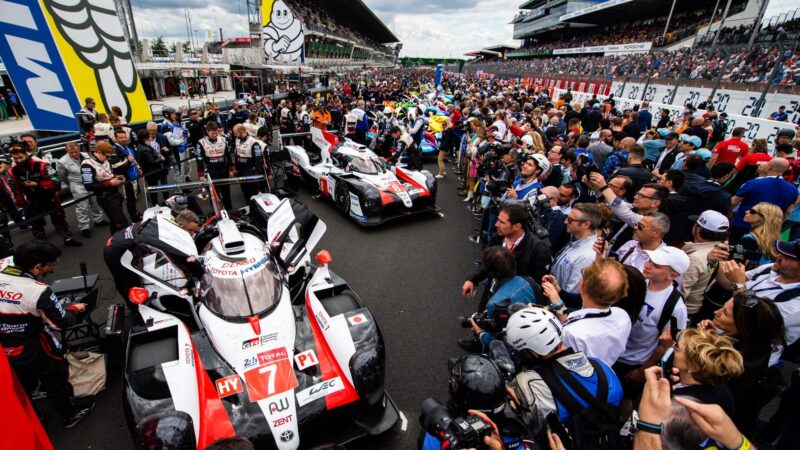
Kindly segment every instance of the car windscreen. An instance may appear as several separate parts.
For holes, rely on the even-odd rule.
[[[377,174],[382,172],[384,167],[382,162],[376,157],[362,156],[364,157],[354,157],[351,159],[349,164],[351,169],[357,172],[368,174]]]
[[[207,271],[201,281],[201,292],[206,306],[214,313],[220,316],[230,318],[240,318],[262,313],[277,303],[280,299],[283,285],[273,266],[273,262],[267,262],[259,269],[250,271],[246,269],[240,270],[230,270],[224,275],[216,274],[212,271]]]

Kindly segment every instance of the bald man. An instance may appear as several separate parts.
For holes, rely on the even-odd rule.
[[[686,129],[683,134],[686,134],[699,137],[701,140],[701,144],[700,148],[706,148],[709,136],[709,132],[703,126],[705,122],[705,119],[701,117],[693,118],[691,127]]]

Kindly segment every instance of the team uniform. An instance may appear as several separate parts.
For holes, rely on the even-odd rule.
[[[197,147],[198,175],[203,178],[207,173],[214,180],[228,177],[230,172],[233,168],[230,152],[228,150],[228,143],[224,136],[218,136],[216,140],[212,141],[208,136],[199,141]],[[221,185],[216,188],[221,195],[224,205],[227,210],[232,210],[230,191],[230,185]]]
[[[65,218],[65,213],[60,201],[60,193],[61,183],[56,171],[49,163],[29,158],[11,168],[13,189],[17,206],[25,209],[25,215],[27,220],[44,213],[48,213],[56,229],[65,242],[71,240],[72,236]],[[42,240],[46,238],[44,229],[45,221],[43,217],[34,221],[31,225],[34,238]],[[26,181],[38,182],[37,186],[30,187],[25,185]]]
[[[90,157],[84,153],[80,153],[80,160],[76,160],[67,154],[61,157],[58,161],[59,172],[62,180],[66,180],[73,198],[79,198],[87,196],[88,192],[83,183],[83,179],[81,173],[81,165],[82,161]],[[77,204],[75,210],[78,223],[81,230],[90,230],[92,223],[99,224],[105,222],[105,217],[95,197],[90,198]]]
[[[248,136],[244,139],[236,138],[234,144],[234,154],[236,170],[239,176],[264,175],[264,163],[263,158],[264,144],[251,136]],[[250,198],[259,192],[258,184],[250,183],[243,183],[240,188],[245,197],[245,201],[249,202]]]
[[[118,186],[113,186],[109,183],[115,176],[108,161],[100,162],[93,155],[81,162],[81,172],[83,184],[87,190],[95,193],[97,198],[97,202],[106,214],[110,222],[110,226],[111,234],[128,226],[129,223],[122,210],[123,201],[123,197]]]

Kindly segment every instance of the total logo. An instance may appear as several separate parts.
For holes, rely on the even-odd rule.
[[[293,415],[288,415],[288,416],[280,418],[273,420],[273,428],[275,428],[291,423],[293,420]]]
[[[258,364],[261,365],[280,360],[286,359],[288,358],[288,354],[285,347],[281,347],[257,354]]]

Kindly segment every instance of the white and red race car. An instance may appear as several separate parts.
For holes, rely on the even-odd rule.
[[[314,149],[310,151],[299,145],[289,145],[285,147],[289,154],[293,165],[293,174],[304,181],[323,196],[332,199],[339,210],[364,226],[377,225],[391,219],[421,213],[435,213],[440,210],[436,205],[437,181],[429,171],[414,171],[395,166],[390,166],[368,148],[346,138],[342,144],[335,135],[312,127],[311,133]]]
[[[331,257],[325,250],[317,254],[314,265],[309,254],[327,228],[302,204],[265,193],[253,197],[245,220],[233,220],[223,210],[193,238],[171,220],[160,215],[145,221],[135,233],[135,245],[122,256],[122,265],[141,277],[141,286],[131,289],[130,297],[138,306],[137,322],[128,335],[124,373],[124,406],[133,438],[140,448],[203,449],[217,439],[235,436],[247,437],[259,448],[297,449],[324,443],[346,443],[365,435],[377,435],[391,428],[398,419],[398,410],[384,390],[385,350],[382,336],[373,316],[344,280],[330,270]]]

